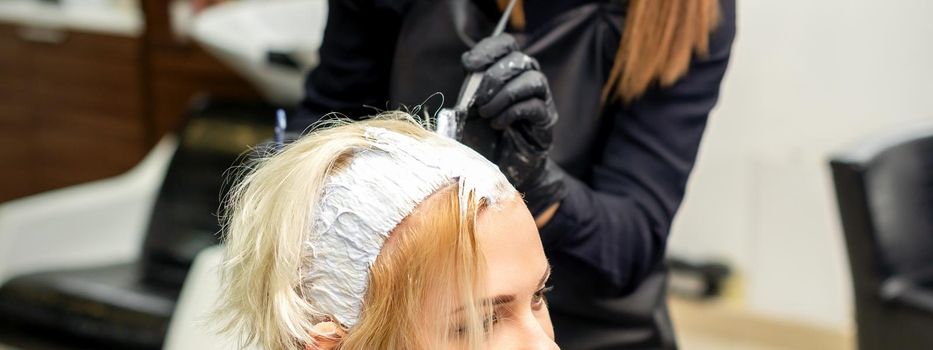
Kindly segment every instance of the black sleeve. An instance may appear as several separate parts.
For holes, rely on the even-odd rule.
[[[301,131],[326,113],[338,112],[350,117],[359,117],[372,114],[374,110],[366,106],[384,108],[388,100],[389,77],[397,39],[400,29],[402,15],[407,6],[406,1],[390,0],[329,0],[328,17],[323,39],[319,52],[320,61],[317,67],[311,71],[305,82],[305,96],[297,112],[288,123],[288,131]]]
[[[684,195],[687,180],[694,163],[709,113],[717,102],[721,82],[728,63],[735,31],[734,0],[727,0],[723,2],[721,25],[711,35],[709,57],[694,59],[687,74],[673,86],[651,89],[641,98],[612,112],[608,137],[599,160],[593,167],[591,180],[586,183],[568,176],[568,193],[550,222],[540,231],[547,250],[572,258],[592,267],[623,293],[629,292],[652,271],[663,257],[671,223]]]

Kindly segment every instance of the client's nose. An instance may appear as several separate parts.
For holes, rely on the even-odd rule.
[[[522,317],[520,326],[522,331],[523,340],[520,349],[535,350],[548,350],[559,349],[559,346],[554,342],[553,333],[550,322],[539,319],[532,314]]]

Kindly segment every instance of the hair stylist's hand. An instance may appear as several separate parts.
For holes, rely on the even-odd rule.
[[[469,72],[482,72],[483,76],[472,106],[481,118],[488,120],[492,128],[503,131],[494,160],[511,182],[524,196],[532,213],[537,216],[560,201],[564,195],[563,171],[548,158],[553,136],[553,128],[558,118],[546,77],[540,71],[536,60],[520,51],[513,37],[507,34],[501,34],[481,41],[461,58],[464,66]]]

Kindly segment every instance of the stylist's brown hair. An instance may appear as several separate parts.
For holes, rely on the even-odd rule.
[[[630,0],[623,35],[609,77],[602,90],[602,101],[606,102],[614,98],[619,98],[627,103],[642,95],[654,82],[666,87],[673,84],[686,73],[693,55],[704,56],[708,54],[709,44],[709,34],[718,24],[720,11],[718,0]],[[518,0],[517,5],[511,16],[511,24],[517,28],[524,28],[525,22],[522,0]],[[505,8],[510,0],[498,0],[499,8]]]

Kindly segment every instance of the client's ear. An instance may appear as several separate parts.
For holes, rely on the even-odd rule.
[[[311,330],[313,343],[305,345],[306,350],[331,350],[335,348],[346,334],[342,327],[331,321],[326,321],[315,324]]]

